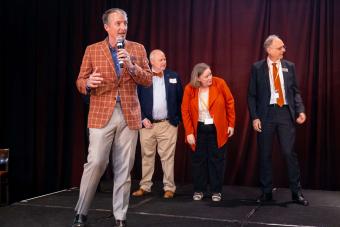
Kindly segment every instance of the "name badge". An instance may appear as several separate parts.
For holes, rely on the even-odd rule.
[[[171,78],[170,77],[169,82],[174,84],[177,83],[177,79],[175,78]]]
[[[213,124],[213,118],[208,118],[204,120],[204,124],[207,125]]]
[[[282,68],[283,73],[284,72],[288,72],[288,68]]]

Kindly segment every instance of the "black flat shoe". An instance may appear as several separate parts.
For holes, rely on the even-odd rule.
[[[126,220],[116,220],[115,223],[114,227],[126,227],[127,225]]]
[[[306,206],[310,205],[309,204],[309,203],[304,197],[302,193],[303,192],[300,192],[296,193],[292,193],[292,199],[295,203],[300,204]]]
[[[85,215],[79,214],[78,213],[75,217],[72,227],[84,227],[86,226],[87,216]]]
[[[256,201],[259,203],[268,202],[274,201],[273,200],[272,193],[262,193],[257,199]]]

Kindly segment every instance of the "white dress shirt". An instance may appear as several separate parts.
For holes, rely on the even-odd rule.
[[[153,108],[152,115],[154,120],[159,120],[166,119],[168,114],[167,106],[166,95],[165,85],[164,76],[161,77],[157,76],[153,76]]]
[[[270,87],[271,93],[270,104],[275,104],[277,103],[277,99],[275,96],[277,92],[275,91],[273,75],[273,68],[272,63],[276,63],[276,65],[277,69],[278,69],[281,86],[282,91],[284,100],[284,105],[286,105],[287,104],[285,96],[284,80],[283,75],[281,61],[279,60],[275,62],[271,61],[268,57],[267,60],[267,61],[269,72]]]

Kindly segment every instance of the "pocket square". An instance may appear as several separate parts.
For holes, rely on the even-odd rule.
[[[282,68],[283,73],[284,72],[288,72],[288,68]]]

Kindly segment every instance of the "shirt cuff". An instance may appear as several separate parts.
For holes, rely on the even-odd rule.
[[[135,75],[136,73],[136,66],[133,62],[132,65],[133,66],[128,67],[128,72],[129,70],[130,75]]]
[[[86,94],[90,94],[91,92],[91,88],[86,85],[85,89],[86,87]]]

